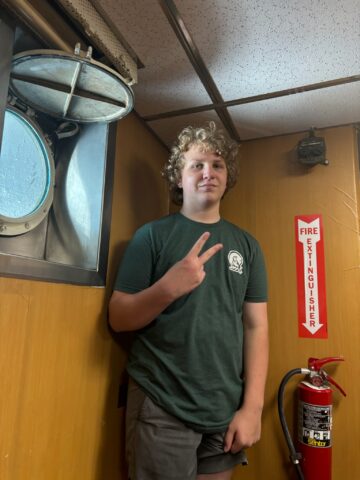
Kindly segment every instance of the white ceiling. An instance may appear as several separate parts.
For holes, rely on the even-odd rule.
[[[308,130],[312,126],[318,128],[360,122],[360,116],[360,0],[101,0],[102,14],[109,19],[133,50],[144,66],[138,70],[138,84],[133,87],[136,112],[168,147],[183,126],[213,120],[221,123],[218,115],[212,106],[213,102],[165,14],[168,7],[177,12],[177,20],[184,25],[195,52],[215,84],[220,95],[216,101],[231,121],[223,126],[242,140]],[[323,89],[322,82],[330,82],[337,84]],[[196,109],[179,116],[177,110]],[[209,106],[205,111],[197,112],[196,107]],[[229,106],[223,102],[235,101],[235,105]],[[352,76],[359,76],[355,81],[348,81]],[[94,0],[92,4],[99,6],[99,2]],[[297,93],[290,89],[298,89]]]

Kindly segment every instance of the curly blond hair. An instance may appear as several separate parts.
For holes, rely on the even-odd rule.
[[[169,158],[162,170],[162,176],[167,180],[172,201],[178,205],[182,205],[183,201],[183,190],[178,185],[181,179],[181,174],[184,164],[184,153],[188,151],[193,145],[198,146],[202,152],[210,152],[215,153],[223,158],[226,164],[228,173],[226,190],[225,193],[235,185],[238,175],[238,164],[237,160],[238,144],[234,141],[228,138],[221,129],[218,129],[215,123],[211,121],[206,126],[200,127],[187,126],[179,134],[176,141],[171,149],[171,153]]]

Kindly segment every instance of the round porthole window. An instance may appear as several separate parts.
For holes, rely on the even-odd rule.
[[[131,89],[117,72],[91,58],[91,47],[84,56],[77,44],[74,54],[53,50],[35,50],[19,53],[13,57],[9,88],[10,97],[14,102],[15,107],[10,106],[6,109],[0,157],[0,235],[18,235],[29,231],[37,226],[44,218],[52,205],[55,173],[53,155],[45,136],[35,121],[17,107],[31,108],[36,116],[40,112],[51,118],[79,123],[106,122],[110,123],[127,115],[133,108],[133,94]]]
[[[47,214],[53,200],[54,178],[55,172],[52,152],[44,135],[38,126],[30,117],[19,110],[9,106],[5,112],[2,144],[0,156],[0,235],[18,235],[29,231],[37,226]]]

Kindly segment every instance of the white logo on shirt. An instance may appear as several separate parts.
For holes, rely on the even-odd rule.
[[[243,272],[243,258],[241,254],[235,250],[231,250],[228,255],[229,269],[230,270],[238,273],[241,275]]]

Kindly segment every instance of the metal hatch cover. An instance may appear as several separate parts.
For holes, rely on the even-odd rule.
[[[98,122],[111,122],[122,118],[132,110],[134,102],[133,93],[131,89],[116,71],[91,58],[91,46],[85,57],[77,44],[74,54],[56,50],[34,50],[22,52],[13,57],[10,81],[10,89],[11,93],[32,108],[57,118],[83,123]]]

